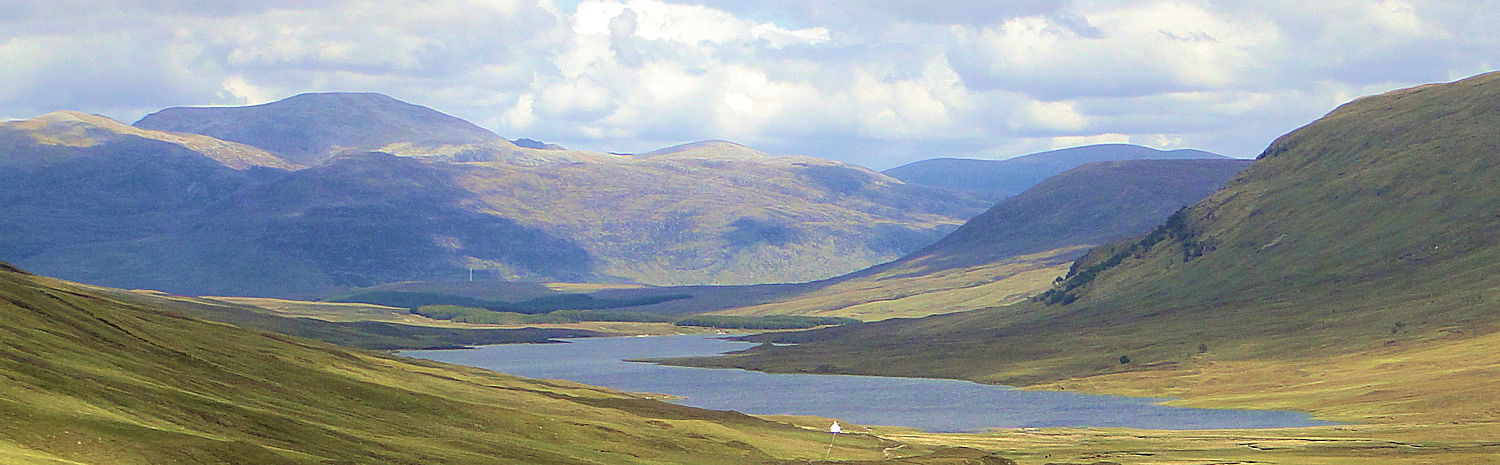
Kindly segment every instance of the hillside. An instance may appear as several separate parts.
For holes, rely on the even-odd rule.
[[[1048,300],[917,320],[883,322],[780,337],[801,345],[701,363],[779,370],[806,370],[963,378],[1025,385],[1098,374],[1103,389],[1154,395],[1189,396],[1189,403],[1306,409],[1331,418],[1354,421],[1489,421],[1500,403],[1492,388],[1500,360],[1473,351],[1495,339],[1500,320],[1491,303],[1500,289],[1500,217],[1494,214],[1493,199],[1500,198],[1500,134],[1500,74],[1488,74],[1452,83],[1425,86],[1359,99],[1272,143],[1255,164],[1214,195],[1172,218],[1149,234],[1096,249],[1078,263]],[[1090,379],[1053,386],[1084,387]]]
[[[1102,144],[1068,148],[1032,154],[1001,160],[945,158],[928,159],[889,169],[882,173],[909,183],[927,185],[963,191],[997,202],[1009,196],[1018,194],[1050,177],[1081,165],[1097,162],[1145,159],[1222,159],[1227,157],[1203,151],[1187,149],[1164,151],[1142,146],[1123,144]]]
[[[197,320],[137,303],[125,303],[65,282],[27,274],[0,264],[0,331],[6,342],[0,348],[0,452],[0,462],[50,464],[241,463],[252,464],[399,463],[622,463],[799,463],[823,452],[827,434],[728,412],[698,410],[605,389],[564,382],[527,380],[485,371],[345,349],[321,343]],[[849,435],[840,440],[840,453],[851,459],[876,460],[891,443],[866,435]]]
[[[1187,159],[1183,160],[1135,160],[1088,163],[1049,178],[1017,195],[1007,198],[936,243],[890,265],[895,269],[921,260],[924,269],[987,263],[1010,257],[1081,245],[1099,245],[1117,239],[1147,232],[1178,209],[1197,203],[1215,192],[1238,173],[1251,165],[1251,160],[1223,159]]]
[[[141,144],[152,141],[194,152],[232,169],[243,170],[253,167],[262,167],[289,170],[301,167],[264,150],[251,146],[195,134],[139,129],[102,116],[70,111],[59,111],[23,121],[0,122],[0,164],[1,168],[53,162],[63,159],[95,155],[99,152],[127,152],[132,143]],[[33,145],[52,148],[47,157],[38,157],[38,151],[25,149]]]
[[[50,251],[103,242],[129,243],[181,228],[190,218],[205,213],[205,206],[255,182],[295,166],[260,149],[201,136],[141,130],[101,117],[70,112],[58,112],[29,120],[0,123],[0,186],[0,202],[6,213],[0,216],[0,257],[16,261]],[[77,265],[77,271],[87,272],[91,263]]]
[[[609,280],[659,285],[744,284],[809,281],[835,276],[899,257],[935,241],[984,208],[981,201],[942,190],[908,185],[856,165],[807,157],[773,157],[740,147],[730,153],[670,152],[620,163],[557,164],[532,168],[495,164],[474,167],[459,183],[480,198],[489,210],[552,230],[587,232],[564,236],[578,242],[603,264],[596,269]],[[567,180],[573,187],[558,185],[558,180]]]
[[[140,129],[97,117],[62,113],[3,126],[4,158],[0,178],[16,188],[0,192],[10,214],[0,221],[0,257],[40,273],[100,285],[203,295],[303,296],[330,290],[395,282],[464,279],[472,269],[479,280],[607,282],[676,285],[797,282],[828,278],[896,258],[934,242],[986,206],[981,200],[951,191],[911,185],[855,165],[810,157],[768,155],[733,143],[717,141],[689,144],[638,156],[525,149],[548,157],[468,163],[432,152],[341,152],[304,169],[261,149],[202,136]],[[288,107],[293,115],[273,117],[278,127],[297,127],[307,131],[274,133],[275,144],[348,147],[381,143],[384,149],[411,142],[329,139],[379,133],[447,141],[473,130],[396,131],[420,115],[457,128],[473,126],[432,110],[368,94],[318,94],[260,106],[181,110],[224,126]],[[335,122],[299,120],[291,116],[343,111],[355,116]],[[147,120],[161,122],[176,109]]]
[[[931,246],[897,260],[822,282],[812,289],[770,302],[753,302],[720,313],[744,315],[787,314],[853,317],[868,320],[959,312],[1018,302],[1047,289],[1066,270],[1067,264],[1093,246],[1150,230],[1177,209],[1204,199],[1250,163],[1250,160],[1137,160],[1089,163],[1057,175],[1018,195],[1007,198]]]

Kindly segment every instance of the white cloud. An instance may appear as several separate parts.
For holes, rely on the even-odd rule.
[[[274,101],[286,97],[254,84],[240,76],[229,76],[223,80],[221,86],[223,91],[221,93],[224,99],[239,105],[260,104]]]
[[[1144,145],[1165,150],[1184,148],[1184,138],[1165,134],[1158,134],[1142,143]]]
[[[501,121],[505,126],[519,130],[525,130],[531,128],[537,119],[535,114],[534,105],[534,97],[531,95],[522,95],[516,99],[516,102],[501,116]]]
[[[794,44],[813,44],[829,40],[829,31],[822,28],[788,29],[769,23],[759,23],[737,17],[723,10],[697,5],[674,4],[655,0],[631,0],[624,2],[612,0],[589,0],[579,4],[573,29],[577,34],[594,35],[607,35],[611,33],[610,22],[629,11],[635,25],[634,33],[643,39],[665,41],[687,44],[720,43],[750,40],[766,40],[774,49]]]
[[[617,99],[611,90],[596,84],[592,79],[584,77],[552,83],[538,93],[536,105],[540,111],[540,116],[575,121],[592,121],[609,115],[614,111]]]
[[[1040,97],[1058,99],[1069,96],[1132,96],[1171,90],[1217,89],[1235,85],[1239,77],[1249,75],[1259,64],[1253,50],[1278,39],[1275,27],[1252,20],[1223,18],[1203,8],[1186,4],[1161,2],[1138,6],[1123,7],[1110,3],[1078,8],[1078,18],[1087,23],[1092,32],[1086,34],[1051,17],[1037,16],[1012,18],[998,25],[983,27],[955,26],[949,30],[954,41],[955,61],[967,82],[976,87],[1016,90]]]
[[[1019,131],[1028,132],[1032,131],[1049,132],[1074,132],[1085,128],[1088,123],[1085,117],[1076,111],[1073,105],[1067,102],[1053,102],[1031,101],[1021,108],[1009,121],[1011,127]]]
[[[1415,6],[1409,2],[1398,0],[1382,0],[1384,1],[1366,3],[1364,11],[1366,19],[1385,34],[1392,34],[1409,38],[1448,38],[1452,36],[1440,25],[1429,22],[1420,17]]]
[[[1058,136],[1049,138],[1049,148],[1054,149],[1071,147],[1083,145],[1131,143],[1131,137],[1125,134],[1109,133],[1100,134],[1081,136]]]

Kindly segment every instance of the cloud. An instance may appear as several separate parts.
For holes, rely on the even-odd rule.
[[[642,55],[634,43],[635,36],[639,27],[636,14],[633,9],[626,8],[617,16],[610,20],[608,27],[610,37],[611,49],[620,63],[625,66],[633,68],[641,66],[643,59]]]
[[[1049,145],[1051,149],[1065,148],[1083,145],[1132,143],[1131,137],[1127,135],[1114,133],[1105,133],[1083,136],[1059,136],[1049,138]]]
[[[0,117],[23,118],[63,108],[95,112],[129,121],[166,106],[259,103],[309,91],[376,91],[468,119],[508,137],[531,137],[599,151],[642,151],[694,140],[727,138],[775,153],[799,153],[843,159],[882,168],[930,156],[1006,157],[1069,143],[1124,140],[1161,147],[1192,147],[1245,156],[1256,154],[1274,137],[1308,122],[1355,96],[1486,72],[1500,52],[1500,13],[1479,1],[1357,0],[1243,2],[1059,0],[913,2],[898,0],[651,0],[223,1],[25,1],[0,3]]]
[[[1033,101],[1028,103],[1017,112],[1010,120],[1010,126],[1020,132],[1036,131],[1041,132],[1074,132],[1085,128],[1088,124],[1086,118],[1076,110],[1072,104],[1065,102],[1049,102]]]
[[[1090,8],[1077,16],[1091,26],[1092,35],[1082,34],[1050,17],[1032,16],[1011,18],[997,25],[977,27],[958,26],[951,28],[955,67],[974,88],[1009,89],[1048,99],[1102,96],[1132,96],[1171,91],[1219,89],[1236,85],[1239,77],[1249,74],[1258,64],[1253,50],[1277,40],[1278,34],[1272,25],[1251,21],[1228,19],[1191,4],[1157,3],[1142,7]]]

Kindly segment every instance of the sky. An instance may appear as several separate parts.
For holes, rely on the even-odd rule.
[[[880,170],[932,157],[1005,158],[1057,148],[1096,143],[1131,143],[1165,149],[1192,148],[1252,158],[1276,138],[1359,96],[1489,72],[1500,62],[1500,9],[1485,1],[1350,0],[1276,1],[716,0],[224,0],[8,0],[0,3],[0,119],[22,119],[64,109],[97,113],[128,123],[166,107],[262,104],[305,92],[350,91],[377,92],[464,118],[508,138],[531,138],[587,151],[640,152],[698,140],[726,139],[775,154],[800,154],[843,160]]]

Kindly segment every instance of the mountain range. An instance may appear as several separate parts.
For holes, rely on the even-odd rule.
[[[1194,149],[1163,150],[1128,144],[1100,144],[1054,150],[1000,160],[956,158],[936,158],[923,160],[884,170],[883,173],[908,183],[935,186],[968,192],[994,202],[1022,192],[1047,178],[1087,163],[1124,160],[1153,159],[1225,159],[1229,157]]]
[[[768,155],[737,144],[711,140],[635,156],[521,147],[463,120],[377,94],[308,94],[253,107],[174,108],[156,112],[130,127],[99,116],[65,112],[0,125],[0,177],[14,187],[1,194],[14,214],[1,221],[10,233],[0,237],[0,255],[36,272],[105,285],[195,294],[290,295],[399,281],[456,279],[474,271],[481,279],[617,282],[656,284],[737,284],[813,280],[841,274],[898,257],[933,242],[987,206],[982,200],[947,190],[907,184],[856,165],[809,157]]]
[[[634,155],[568,150],[530,140],[525,148],[461,119],[376,93],[319,93],[248,107],[178,107],[153,113],[130,126],[96,115],[62,111],[29,120],[0,123],[0,178],[17,187],[0,194],[15,214],[0,220],[11,234],[0,235],[0,256],[40,273],[103,285],[205,295],[295,296],[402,281],[454,280],[472,274],[483,280],[600,282],[675,285],[805,282],[838,276],[901,257],[932,244],[991,204],[970,192],[906,182],[852,164],[803,156],[774,156],[728,141],[702,141]],[[1062,166],[1096,158],[1187,155],[1129,146],[1107,146],[1020,157],[1012,165]]]

